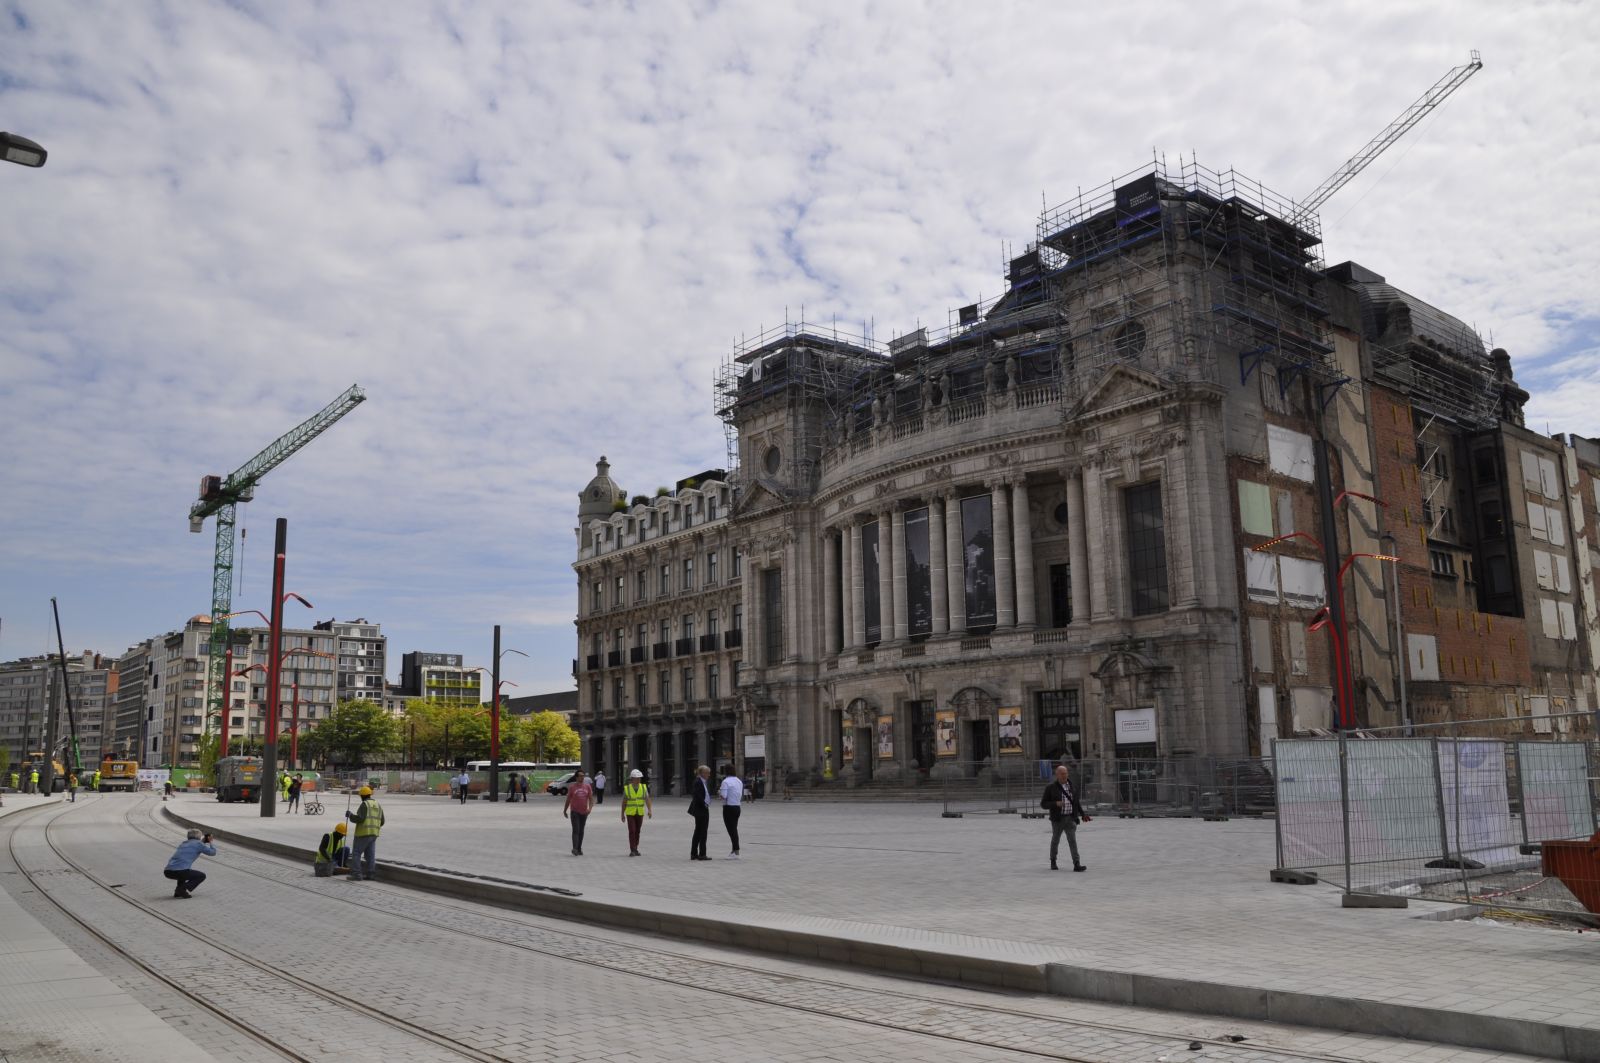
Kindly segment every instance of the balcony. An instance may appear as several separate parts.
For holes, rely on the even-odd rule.
[[[715,652],[718,648],[719,635],[715,634],[706,634],[699,637],[699,652],[704,653]]]
[[[637,664],[645,662],[646,658],[646,652],[645,647],[641,646],[630,647],[629,656],[630,663]]]
[[[592,672],[600,669],[600,656],[597,654],[589,654],[586,659],[586,670]]]
[[[724,646],[729,649],[738,648],[742,645],[742,629],[732,629],[725,633],[724,640]]]
[[[667,659],[670,655],[670,644],[665,641],[653,643],[652,652],[652,658],[655,660]]]
[[[675,656],[680,657],[690,655],[694,653],[694,638],[678,638],[675,643]]]
[[[623,663],[623,655],[621,650],[613,650],[608,652],[607,657],[607,663],[608,667],[620,667]]]

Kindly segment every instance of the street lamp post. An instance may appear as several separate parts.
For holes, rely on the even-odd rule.
[[[7,132],[0,132],[0,159],[9,162],[32,168],[38,168],[44,165],[48,156],[47,151],[37,143],[27,138]]]
[[[491,676],[494,687],[492,695],[491,710],[490,754],[490,801],[498,801],[500,706],[500,689],[502,685],[517,685],[513,683],[502,683],[500,676],[500,663],[506,653],[514,653],[527,657],[523,651],[509,648],[501,650],[501,626],[496,624],[493,630],[493,664]]]
[[[1406,680],[1406,672],[1409,661],[1409,654],[1404,645],[1404,635],[1401,616],[1401,584],[1398,558],[1394,557],[1393,563],[1393,594],[1391,606],[1393,637],[1391,659],[1395,666],[1397,688],[1402,726],[1405,735],[1409,736],[1413,733],[1409,710]],[[1397,542],[1392,532],[1384,532],[1379,541],[1388,543],[1388,554],[1398,554]]]

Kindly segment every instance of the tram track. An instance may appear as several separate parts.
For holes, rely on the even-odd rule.
[[[861,1009],[862,986],[834,979],[789,973],[720,959],[708,959],[634,941],[622,946],[614,936],[548,926],[548,917],[534,916],[539,922],[417,891],[384,889],[387,897],[404,896],[412,909],[436,908],[466,919],[507,927],[553,939],[543,943],[509,940],[503,935],[430,918],[418,911],[383,908],[240,866],[235,852],[234,870],[321,898],[333,899],[410,924],[419,924],[477,941],[563,961],[601,967],[620,974],[770,1006],[938,1040],[1001,1049],[1020,1056],[1076,1063],[1101,1063],[1101,1057],[1076,1056],[1062,1051],[998,1044],[993,1040],[922,1028],[929,1007],[963,1012],[1005,1022],[1013,1029],[1022,1024],[1086,1031],[1165,1042],[1165,1054],[1194,1052],[1196,1045],[1222,1053],[1208,1058],[1254,1063],[1283,1060],[1307,1063],[1362,1063],[1359,1057],[1323,1053],[1262,1043],[1242,1044],[1232,1038],[1170,1033],[1097,1020],[1058,1018],[999,1004],[985,1004],[876,986],[870,992],[875,1006],[888,999],[915,1013],[917,1019],[873,1017]],[[826,999],[808,1003],[777,1000],[748,986],[754,983],[809,987]],[[124,818],[129,827],[163,844],[171,844],[170,837],[159,837],[133,821],[137,808],[130,808]],[[288,863],[280,858],[250,852],[244,858],[280,871]],[[704,984],[708,969],[726,974],[724,985]],[[641,956],[650,957],[667,969],[655,972],[638,963]],[[145,821],[160,830],[162,823],[152,815]],[[696,977],[684,978],[690,969]]]
[[[46,821],[41,832],[49,852],[88,882],[145,915],[261,973],[351,1012],[463,1058],[494,1063],[509,1059],[481,1051],[439,1033],[327,989],[308,980],[265,964],[234,948],[207,937],[145,903],[120,891],[65,853],[52,834],[54,825],[78,806],[58,810],[56,815]],[[143,959],[65,903],[43,884],[44,871],[26,866],[17,850],[18,824],[13,824],[8,837],[8,851],[11,861],[32,888],[66,918],[118,956],[232,1028],[287,1059],[312,1063],[322,1057],[305,1055],[288,1042],[235,1015],[230,1010]],[[20,814],[29,818],[49,805]]]

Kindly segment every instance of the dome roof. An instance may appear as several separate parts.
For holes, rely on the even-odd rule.
[[[1369,341],[1387,347],[1398,347],[1409,341],[1415,341],[1478,367],[1490,368],[1490,358],[1482,340],[1473,329],[1460,320],[1380,280],[1376,281],[1357,281],[1354,285],[1361,305],[1363,330]]]
[[[614,503],[619,500],[626,501],[626,493],[609,476],[610,465],[602,455],[596,465],[596,474],[579,495],[580,505],[578,513],[580,522],[595,518],[608,518],[614,510]]]

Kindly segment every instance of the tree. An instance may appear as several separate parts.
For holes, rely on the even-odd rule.
[[[424,764],[452,764],[458,759],[487,759],[489,752],[489,713],[482,706],[454,701],[412,699],[408,701],[399,724],[399,737],[402,745],[410,744],[412,760]]]
[[[555,712],[545,711],[525,717],[502,717],[502,758],[510,759],[551,762],[579,760],[581,755],[581,740],[576,731],[568,725],[564,717]]]
[[[319,756],[324,762],[356,767],[364,766],[369,759],[385,756],[396,749],[398,736],[396,722],[378,702],[359,699],[340,703],[331,710],[327,718],[309,732],[301,735],[299,743],[304,760]]]

